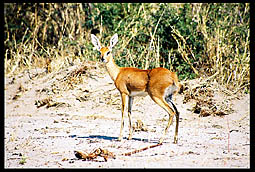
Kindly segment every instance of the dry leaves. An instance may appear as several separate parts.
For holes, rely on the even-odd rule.
[[[218,100],[215,96],[217,94],[224,94],[222,90],[220,90],[224,88],[219,88],[217,84],[218,83],[207,82],[207,80],[202,78],[198,79],[196,79],[186,83],[184,87],[184,98],[183,103],[186,103],[192,100],[195,102],[193,108],[190,110],[193,112],[199,114],[200,117],[204,117],[212,115],[221,116],[230,114],[233,110],[232,109],[232,104],[229,103],[229,99],[231,99],[231,96],[225,97],[227,98],[222,101]]]
[[[90,160],[94,160],[98,157],[103,157],[106,162],[109,159],[107,158],[111,158],[115,159],[116,158],[114,154],[106,149],[98,148],[96,149],[92,152],[90,153],[86,153],[79,151],[74,151],[75,156],[79,159],[89,160],[92,161]]]

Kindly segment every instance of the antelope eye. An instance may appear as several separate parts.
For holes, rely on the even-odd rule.
[[[106,51],[106,56],[109,56],[110,52],[109,50],[107,53]]]

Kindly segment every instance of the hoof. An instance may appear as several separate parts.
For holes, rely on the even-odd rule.
[[[178,138],[174,138],[174,142],[172,143],[177,144],[178,140]]]
[[[132,140],[132,136],[130,136],[129,135],[128,140]]]
[[[162,137],[158,142],[158,144],[162,144],[164,139]]]

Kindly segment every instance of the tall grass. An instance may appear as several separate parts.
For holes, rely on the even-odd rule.
[[[60,70],[62,68],[73,64],[74,60],[78,59],[81,61],[91,60],[95,61],[99,59],[99,54],[94,50],[90,41],[90,36],[91,32],[95,33],[101,40],[102,44],[108,45],[110,37],[117,32],[119,36],[119,41],[114,50],[115,58],[118,65],[123,66],[133,66],[143,69],[147,69],[161,66],[177,72],[180,79],[190,79],[201,76],[210,76],[219,83],[226,86],[233,93],[240,91],[248,91],[250,87],[250,32],[249,28],[250,18],[250,4],[207,4],[160,4],[154,3],[138,4],[122,3],[114,4],[89,3],[79,4],[74,3],[62,4],[43,3],[37,4],[10,4],[4,3],[4,37],[5,73],[9,75],[16,74],[23,70],[38,67],[43,67],[49,72]]]
[[[249,77],[250,79],[250,48],[249,50],[250,41],[249,18],[245,18],[243,14],[249,15],[249,5],[239,6],[239,4],[230,4],[215,5],[215,10],[219,10],[217,11],[226,15],[222,17],[218,14],[217,16],[210,16],[210,6],[203,8],[203,4],[198,4],[202,15],[197,19],[199,24],[198,27],[204,35],[206,51],[208,57],[206,62],[208,66],[211,66],[211,68],[206,70],[208,73],[215,74],[218,82],[225,85],[231,89],[235,90],[235,92],[250,85]],[[215,23],[213,27],[209,29],[207,23],[214,19]],[[220,20],[217,21],[217,18],[223,18]],[[233,15],[234,17],[230,17]]]

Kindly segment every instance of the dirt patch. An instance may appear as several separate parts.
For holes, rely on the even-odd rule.
[[[217,82],[208,82],[208,78],[200,78],[190,81],[186,82],[184,85],[184,98],[183,102],[184,104],[188,102],[192,101],[194,106],[192,107],[191,111],[197,114],[199,114],[199,117],[204,117],[212,115],[215,116],[219,116],[228,115],[234,112],[232,106],[233,108],[233,104],[232,100],[237,99],[242,96],[239,94],[240,95],[234,94],[229,94],[232,93],[222,86],[218,85]],[[226,94],[227,91],[229,95]]]
[[[101,167],[105,168],[112,167],[122,168],[127,167],[139,167],[143,168],[158,167],[235,167],[250,168],[250,95],[231,96],[226,94],[216,85],[201,84],[203,80],[199,79],[186,82],[187,86],[185,93],[176,96],[175,101],[180,114],[179,137],[178,144],[173,144],[174,129],[175,121],[171,127],[162,145],[155,147],[151,145],[156,145],[163,132],[168,120],[168,114],[148,97],[135,97],[132,114],[134,134],[132,140],[127,140],[128,132],[128,119],[125,115],[124,140],[118,143],[117,138],[119,134],[121,115],[120,109],[121,103],[119,94],[110,78],[101,64],[93,62],[86,62],[68,67],[57,72],[47,73],[42,69],[32,69],[15,76],[5,76],[5,135],[4,139],[5,149],[5,168],[25,168],[29,167],[48,168]],[[115,158],[104,159],[105,154],[98,154],[97,161],[82,160],[76,157],[74,151],[91,153],[99,148],[114,153]],[[129,152],[136,152],[128,156],[123,155]],[[220,115],[215,112],[221,112],[225,115]]]

